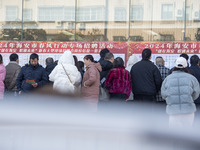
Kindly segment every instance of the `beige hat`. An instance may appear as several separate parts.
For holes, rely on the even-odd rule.
[[[175,63],[175,67],[178,68],[186,68],[187,66],[187,60],[185,58],[181,57],[177,58],[177,59]]]

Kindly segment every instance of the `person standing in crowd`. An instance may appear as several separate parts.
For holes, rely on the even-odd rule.
[[[110,100],[109,99],[109,94],[106,88],[105,87],[105,81],[108,75],[110,70],[113,68],[114,56],[112,53],[109,52],[105,54],[104,60],[102,60],[100,64],[101,64],[102,70],[100,73],[100,95],[99,100],[106,101]]]
[[[84,62],[82,61],[78,61],[80,69],[80,72],[83,80],[83,76],[85,72],[84,69]]]
[[[6,92],[8,95],[12,95],[14,96],[16,94],[17,90],[16,81],[19,73],[21,69],[21,66],[19,64],[19,59],[17,54],[16,53],[12,53],[9,58],[10,60],[9,64],[6,66],[6,70],[5,85]]]
[[[129,58],[126,65],[126,70],[130,72],[133,65],[137,63],[138,61],[139,63],[139,58],[134,54],[132,54]]]
[[[46,68],[45,69],[47,73],[47,75],[49,75],[55,67],[57,65],[54,61],[52,57],[48,57],[48,59],[47,57],[45,61],[46,65]]]
[[[106,48],[104,50],[103,48],[100,52],[100,58],[98,62],[101,64],[102,62],[102,60],[103,62],[106,54],[107,53],[111,52]]]
[[[33,52],[30,56],[29,63],[22,67],[22,68],[17,78],[17,88],[18,94],[31,92],[32,91],[35,89],[44,85],[48,82],[48,79],[47,74],[45,70],[38,62],[39,58],[38,54],[34,53]]]
[[[66,50],[60,58],[58,62],[58,64],[54,69],[49,76],[49,80],[53,82],[53,89],[61,93],[66,94],[74,94],[80,90],[78,88],[81,83],[81,75],[76,66],[75,65],[74,59],[72,54],[71,51],[68,50],[67,52]]]
[[[121,57],[117,57],[114,61],[114,68],[110,70],[110,71],[106,80],[105,81],[105,86],[108,88],[110,96],[110,100],[120,101],[124,101],[124,103],[126,99],[129,98],[132,89],[132,85],[130,73],[126,70],[124,66],[124,62],[122,58]]]
[[[109,72],[113,67],[114,57],[115,56],[111,53],[109,52],[105,54],[104,60],[102,60],[100,64],[101,64],[102,70],[100,73],[100,79],[101,81],[104,77],[105,79],[104,78],[104,82],[107,77]]]
[[[182,57],[186,59],[188,65],[188,61],[189,57],[187,54],[183,53],[178,57]],[[175,67],[171,68],[168,74],[171,74],[174,68]],[[189,70],[189,65],[187,67]]]
[[[45,63],[46,61],[46,66],[45,70],[47,73],[49,83],[50,81],[49,80],[49,76],[53,69],[55,68],[57,64],[55,63],[54,62],[54,61],[52,57],[48,57],[47,59],[46,57]]]
[[[161,75],[162,81],[164,81],[164,80],[167,76],[169,73],[170,69],[166,67],[165,68],[165,63],[164,59],[160,56],[157,56],[155,62],[156,60],[156,66],[157,66],[159,70]],[[164,102],[165,104],[165,100],[163,100],[161,94],[160,89],[156,96],[157,103],[158,102]]]
[[[1,54],[0,55],[0,99],[1,101],[4,97],[4,89],[5,91],[4,85],[4,81],[6,73],[6,70],[4,65],[3,64],[3,58]]]
[[[130,74],[130,71],[133,65],[137,63],[139,60],[139,58],[134,54],[132,54],[129,58],[127,62],[126,68],[127,72],[128,70]],[[131,90],[131,93],[128,99],[127,100],[127,101],[132,100],[133,100],[133,94]]]
[[[199,83],[196,78],[192,75],[188,73],[187,65],[187,61],[184,57],[180,57],[176,60],[174,69],[171,75],[167,76],[163,82],[161,89],[161,93],[162,97],[166,100],[167,105],[166,110],[167,114],[169,114],[169,126],[172,127],[177,127],[192,126],[194,118],[194,112],[196,111],[196,107],[194,103],[194,99],[195,101],[199,96],[200,91],[199,84]]]
[[[159,91],[162,83],[161,75],[157,67],[150,61],[151,57],[151,50],[149,49],[144,49],[142,53],[142,60],[137,63],[134,65],[132,67],[130,72],[132,81],[132,89],[134,96],[134,100],[136,100],[138,102],[151,102],[156,101],[155,97],[157,92]]]
[[[77,68],[80,73],[81,71],[78,61],[78,58],[74,55],[73,56],[75,64],[75,65]]]
[[[97,111],[98,100],[99,98],[99,93],[100,77],[100,73],[102,69],[100,64],[98,63],[94,63],[94,59],[92,55],[86,55],[84,58],[84,63],[86,66],[86,70],[83,77],[82,84],[82,94],[85,100],[86,101],[87,101],[90,106],[91,110],[95,112]]]
[[[198,80],[198,81],[200,85],[200,69],[198,65],[200,59],[199,59],[198,55],[192,55],[190,59],[190,62],[191,66],[189,68],[190,73]],[[195,116],[195,122],[198,121],[200,121],[200,95],[195,101],[196,106],[197,110]]]

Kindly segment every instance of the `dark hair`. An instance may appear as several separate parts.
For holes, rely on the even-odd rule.
[[[104,50],[103,48],[100,52],[100,57],[103,58],[105,57],[106,53],[107,53],[111,52],[106,48]]]
[[[124,62],[122,58],[120,57],[118,57],[114,59],[114,65],[113,63],[114,68],[123,67],[124,67]]]
[[[84,62],[82,61],[78,61],[79,65],[79,66],[81,69],[84,68]]]
[[[180,57],[184,57],[188,62],[189,56],[187,54],[184,53],[180,55]]]
[[[49,65],[53,64],[54,62],[53,58],[52,57],[48,57],[47,59],[46,57],[46,64]]]
[[[106,52],[104,59],[106,60],[110,60],[111,58],[115,58],[114,57],[113,53],[108,52],[107,54]]]
[[[18,60],[18,55],[16,53],[12,53],[9,57],[10,61],[14,61]]]
[[[196,55],[192,55],[194,56],[191,56],[190,60],[190,64],[197,65],[199,61],[199,57]]]
[[[58,60],[57,60],[53,62],[55,63],[54,64],[58,65],[56,64],[58,64]]]
[[[73,56],[75,64],[75,65],[80,73],[80,70],[81,72],[80,68],[77,57],[74,55]]]
[[[146,60],[150,60],[149,59],[151,56],[151,49],[146,48],[146,50],[145,48],[142,52],[142,59]]]
[[[39,58],[38,54],[34,53],[33,52],[30,56],[30,59],[35,59],[39,60]]]
[[[0,55],[0,64],[4,63],[3,62],[3,58],[1,54]]]
[[[87,55],[83,58],[87,60],[89,59],[91,62],[94,62],[94,59],[92,55]]]
[[[189,73],[189,71],[187,67],[185,68],[180,68],[174,67],[172,71],[172,72],[175,71],[180,71],[184,72]]]

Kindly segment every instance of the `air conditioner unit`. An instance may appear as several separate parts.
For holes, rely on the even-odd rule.
[[[81,30],[85,30],[86,28],[86,24],[84,23],[80,23],[80,25],[79,29]]]
[[[60,21],[56,21],[55,23],[57,27],[58,27],[62,26],[62,22]]]
[[[200,19],[199,16],[200,11],[199,13],[199,11],[195,11],[193,14],[193,19]]]

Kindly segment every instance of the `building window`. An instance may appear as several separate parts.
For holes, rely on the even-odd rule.
[[[105,20],[104,17],[105,19],[104,14],[104,7],[82,7],[78,9],[78,21],[103,21]]]
[[[74,21],[75,19],[75,8],[71,7],[65,7],[64,10],[64,20],[67,21]]]
[[[144,40],[142,36],[130,36],[130,41],[144,41]]]
[[[74,11],[75,13],[74,7],[39,7],[38,10],[38,21],[72,21],[75,19],[75,15]]]
[[[161,16],[162,20],[172,20],[173,18],[174,11],[173,4],[163,4],[162,7],[162,11],[161,15],[163,16]]]
[[[143,6],[141,5],[134,5],[133,7],[132,5],[131,12],[131,20],[134,21],[142,21],[143,19],[143,14],[144,10],[143,12]]]
[[[174,35],[168,34],[161,34],[160,37],[160,41],[175,41]]]
[[[32,19],[32,10],[30,9],[24,9],[24,10],[23,14],[24,12],[23,17],[24,21],[31,21]]]
[[[6,21],[19,21],[18,14],[18,7],[16,6],[7,6],[6,9]]]
[[[126,9],[124,8],[115,8],[114,22],[115,21],[126,21]]]
[[[113,41],[120,41],[118,42],[123,41],[127,41],[125,36],[113,36]]]

